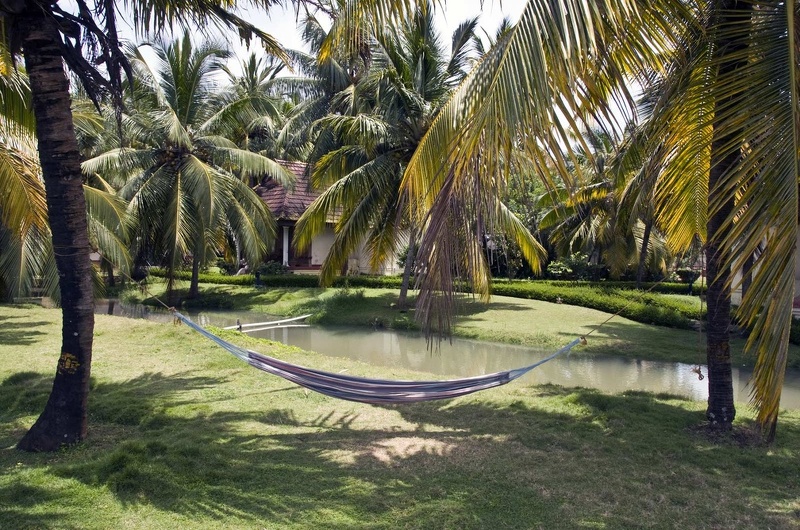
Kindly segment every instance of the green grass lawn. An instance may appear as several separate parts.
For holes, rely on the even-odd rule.
[[[81,528],[313,529],[656,528],[800,528],[800,412],[782,414],[776,443],[770,448],[749,444],[750,412],[741,404],[735,437],[710,441],[700,428],[704,404],[638,392],[610,396],[591,389],[514,384],[454,400],[402,406],[373,406],[340,401],[307,392],[287,382],[250,368],[184,326],[97,316],[90,415],[90,437],[84,444],[53,454],[26,454],[13,447],[45,405],[60,346],[60,312],[31,306],[0,306],[0,528]],[[386,376],[385,370],[338,358],[331,358],[231,333],[227,337],[253,349],[316,368],[377,377]],[[431,376],[393,370],[395,377],[422,378]]]
[[[570,305],[494,295],[488,304],[474,298],[463,296],[453,334],[460,337],[548,348],[562,346],[578,336],[590,334],[588,346],[582,350],[584,354],[617,355],[640,359],[705,364],[705,337],[694,331],[642,324],[617,315],[606,322],[611,315],[597,310]],[[412,310],[402,313],[396,306],[398,291],[394,289],[352,289],[282,288],[258,289],[240,286],[201,284],[201,296],[192,307],[252,310],[275,315],[298,315],[312,313],[311,321],[322,325],[377,326],[394,329],[419,329]],[[745,341],[734,336],[731,342],[733,361],[738,366],[752,366],[753,360],[742,354]],[[789,367],[795,369],[800,368],[800,346],[790,345]],[[149,286],[150,294],[165,299],[163,285],[157,283]],[[134,302],[154,302],[145,295],[130,293],[127,297]],[[696,301],[692,297],[673,295],[660,295],[674,299]]]

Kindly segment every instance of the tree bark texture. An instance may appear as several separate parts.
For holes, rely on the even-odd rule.
[[[636,281],[636,288],[640,289],[644,278],[644,274],[646,263],[649,244],[653,223],[652,219],[648,219],[645,225],[640,251]]]
[[[730,229],[728,221],[734,207],[733,199],[721,186],[726,174],[737,165],[741,154],[728,146],[742,143],[741,134],[731,127],[720,127],[718,123],[714,129],[711,148],[711,167],[709,175],[709,217],[707,225],[706,257],[707,263],[707,356],[709,395],[706,415],[710,425],[713,429],[730,430],[735,414],[729,335],[731,302],[731,270],[728,264],[728,255],[723,243]],[[731,40],[717,29],[714,36],[719,62],[718,78],[729,79],[742,64],[742,52],[747,44]],[[739,0],[718,0],[716,4],[716,27],[722,28],[731,23],[741,23],[741,12],[752,8]],[[715,103],[715,115],[721,116],[734,104],[736,96],[725,99],[718,99]]]
[[[190,288],[188,297],[191,299],[196,299],[199,295],[199,281],[200,259],[198,255],[198,250],[196,249],[192,259],[192,273],[190,283]]]
[[[52,18],[46,16],[36,2],[28,2],[28,8],[20,22],[20,34],[27,73],[30,79],[40,160],[45,184],[49,220],[59,278],[62,308],[62,344],[52,390],[44,410],[31,429],[18,444],[18,448],[27,451],[54,451],[65,445],[77,443],[85,438],[87,431],[87,403],[92,353],[94,310],[87,217],[79,152],[74,130],[70,102],[69,84],[58,44],[61,38]]]
[[[398,306],[400,310],[406,310],[408,307],[408,293],[411,275],[416,257],[417,245],[417,233],[415,229],[410,229],[409,242],[406,258],[404,265],[404,269],[398,301]]]

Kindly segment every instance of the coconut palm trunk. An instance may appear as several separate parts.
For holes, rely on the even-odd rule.
[[[730,238],[731,225],[729,219],[734,207],[733,197],[725,189],[724,180],[729,172],[737,167],[741,154],[734,146],[742,144],[742,132],[734,127],[722,127],[715,125],[711,146],[711,166],[709,174],[709,215],[707,225],[706,258],[707,262],[707,354],[709,395],[706,415],[712,429],[730,430],[735,414],[729,335],[731,302],[731,270],[724,241]],[[722,28],[730,24],[741,23],[743,16],[750,12],[752,6],[746,2],[737,0],[722,0],[717,2],[715,7],[718,19],[714,27],[717,34],[715,47],[719,52],[718,79],[729,79],[744,65],[743,52],[747,46],[745,42],[728,37]],[[736,102],[736,94],[715,101],[715,114],[723,117]]]
[[[398,307],[402,310],[406,310],[408,307],[408,292],[410,284],[411,273],[413,269],[416,256],[417,246],[417,230],[412,228],[410,231],[408,249],[405,262],[398,302]]]
[[[64,445],[79,442],[85,437],[87,428],[86,404],[88,396],[94,321],[93,289],[91,276],[90,249],[79,152],[72,121],[69,86],[60,49],[57,45],[61,38],[52,18],[45,17],[40,10],[30,9],[27,17],[22,19],[20,30],[26,68],[30,79],[40,159],[45,186],[49,220],[59,277],[63,320],[62,329],[62,344],[52,390],[44,410],[31,429],[18,444],[18,448],[30,451],[53,451]]]
[[[190,299],[194,299],[198,298],[199,294],[199,280],[200,258],[196,253],[192,259],[192,271],[190,285],[189,295],[188,295]]]
[[[650,216],[645,223],[644,233],[643,233],[636,278],[636,288],[640,290],[644,279],[644,274],[646,265],[648,248],[653,224],[652,216]]]
[[[723,227],[725,219],[732,209],[732,201],[727,201],[722,207],[710,217],[707,226],[706,258],[707,262],[707,353],[709,398],[706,415],[712,427],[724,430],[730,429],[736,413],[734,403],[729,335],[731,302],[731,290],[728,282],[731,274],[730,266],[724,263],[726,259],[720,241],[726,236]],[[710,199],[713,199],[714,190],[725,167],[724,163],[711,170],[709,183]]]

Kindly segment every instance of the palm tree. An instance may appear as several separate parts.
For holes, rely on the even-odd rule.
[[[278,136],[292,108],[292,103],[287,94],[282,94],[283,82],[279,75],[287,65],[272,56],[259,56],[252,53],[239,63],[239,72],[234,72],[227,65],[223,66],[230,89],[216,93],[215,104],[228,107],[228,111],[220,115],[220,120],[226,123],[225,136],[236,143],[240,148],[259,153],[270,158],[275,158],[285,154],[277,144]],[[254,186],[258,183],[251,179],[250,185]]]
[[[649,167],[641,167],[641,159],[633,155],[632,139],[626,137],[617,143],[603,130],[591,130],[584,135],[586,144],[592,149],[590,156],[582,152],[581,146],[574,149],[581,168],[574,172],[572,189],[560,186],[540,198],[539,205],[547,208],[538,227],[549,231],[551,243],[562,257],[579,251],[588,255],[591,265],[604,264],[612,278],[616,278],[636,267],[638,284],[641,284],[649,256],[653,265],[664,265],[656,268],[663,271],[665,267],[664,244],[654,226],[652,202],[643,186],[651,182]]]
[[[307,247],[312,239],[325,228],[326,224],[339,210],[335,241],[322,267],[321,282],[328,285],[343,267],[348,257],[366,237],[373,268],[379,267],[394,250],[403,222],[398,186],[403,170],[436,111],[452,87],[464,73],[442,53],[430,10],[418,10],[412,18],[403,22],[396,31],[379,34],[371,50],[369,69],[332,98],[341,112],[318,120],[316,147],[309,158],[313,165],[312,185],[325,190],[300,219],[295,243],[301,248]],[[470,39],[460,37],[451,57],[461,58]],[[461,29],[465,36],[474,33],[475,24],[474,20]]]
[[[302,39],[311,52],[296,50],[286,50],[292,60],[296,76],[284,76],[275,80],[274,87],[279,89],[291,98],[293,106],[286,114],[286,119],[277,137],[276,147],[287,153],[288,157],[305,161],[313,158],[312,151],[319,135],[319,129],[314,127],[314,123],[330,114],[351,114],[352,110],[349,105],[348,90],[352,89],[368,68],[369,57],[332,56],[322,57],[321,51],[329,36],[322,21],[312,14],[307,14],[303,22]],[[324,12],[334,14],[333,8],[327,8]]]
[[[707,416],[712,426],[728,430],[734,417],[728,341],[730,267],[737,268],[763,244],[751,286],[737,312],[752,331],[746,348],[758,358],[753,379],[753,401],[759,409],[759,421],[768,437],[774,435],[787,352],[793,293],[797,210],[798,151],[796,61],[796,3],[760,2],[757,9],[747,2],[725,1],[698,4],[666,0],[645,5],[627,0],[607,0],[586,4],[553,0],[531,0],[506,41],[487,56],[452,97],[426,135],[406,172],[405,184],[421,221],[433,205],[449,201],[461,184],[475,179],[471,166],[479,148],[486,154],[484,180],[505,178],[508,151],[519,148],[539,164],[539,175],[555,187],[549,175],[554,168],[568,186],[573,184],[567,169],[576,153],[567,149],[569,133],[596,120],[621,130],[614,107],[632,107],[633,98],[626,86],[633,79],[646,88],[656,79],[664,79],[651,127],[661,144],[660,177],[653,196],[661,223],[675,251],[687,248],[697,236],[705,241],[709,264],[709,320],[708,324],[709,400]],[[422,285],[439,286],[446,260],[436,260],[434,255],[457,251],[431,245],[432,259]],[[423,241],[446,241],[442,225],[432,224],[425,229]],[[435,299],[421,299],[423,316]]]
[[[79,0],[74,12],[67,12],[57,3],[28,0],[17,1],[1,0],[0,8],[6,41],[4,49],[14,55],[21,50],[30,82],[39,156],[46,193],[48,217],[59,276],[63,319],[62,346],[52,392],[42,414],[18,445],[21,449],[47,451],[82,440],[86,434],[86,409],[91,361],[93,325],[94,321],[89,239],[79,151],[72,122],[69,82],[63,64],[78,76],[93,98],[100,98],[104,93],[119,94],[126,62],[119,44],[116,23],[116,3],[103,1],[90,6]],[[228,11],[232,3],[211,1],[202,3],[138,2],[125,3],[138,29],[168,28],[175,24],[212,25],[238,29],[243,38],[257,37],[280,55],[280,48],[274,39]]]
[[[331,115],[318,121],[316,127],[320,129],[312,159],[314,166],[312,181],[315,187],[325,190],[300,219],[295,244],[302,248],[308,245],[313,237],[322,231],[331,218],[337,217],[334,243],[322,267],[321,281],[328,284],[343,267],[349,255],[365,240],[372,267],[376,268],[395,252],[402,230],[409,232],[409,250],[400,302],[404,306],[416,240],[416,229],[405,212],[405,200],[398,190],[402,174],[415,149],[451,90],[463,79],[475,33],[476,19],[463,23],[454,33],[449,58],[443,51],[434,27],[431,5],[423,5],[409,18],[400,22],[395,30],[378,33],[370,53],[370,66],[364,75],[335,99],[346,114]],[[532,248],[532,236],[521,237],[527,250]],[[528,231],[517,229],[516,234],[521,235]]]
[[[140,256],[146,253],[166,266],[168,273],[168,291],[172,290],[175,272],[187,257],[191,255],[192,273],[189,297],[197,296],[199,269],[231,240],[249,263],[259,263],[274,240],[275,224],[267,207],[248,185],[250,179],[268,174],[287,184],[291,183],[292,175],[272,160],[237,146],[247,135],[247,127],[265,112],[274,112],[274,100],[259,90],[229,90],[219,94],[214,77],[223,70],[223,60],[229,56],[227,50],[211,42],[193,47],[188,34],[173,43],[158,42],[146,45],[155,53],[157,67],[151,67],[142,54],[142,46],[129,59],[137,77],[131,112],[123,116],[127,146],[119,146],[82,163],[87,175],[97,174],[124,183],[119,190],[120,195],[130,201],[129,211],[136,222],[136,250]]]

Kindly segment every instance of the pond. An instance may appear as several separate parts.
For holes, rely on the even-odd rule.
[[[264,330],[249,335],[273,340],[331,356],[348,358],[387,368],[385,378],[392,379],[392,366],[444,376],[466,377],[523,367],[551,354],[554,350],[453,338],[452,342],[444,341],[439,351],[431,352],[424,337],[417,334],[386,330],[311,326]],[[579,354],[559,357],[535,369],[519,380],[524,384],[540,384],[551,383],[570,387],[579,386],[599,389],[605,392],[620,393],[626,390],[636,390],[685,396],[695,400],[707,400],[707,380],[701,381],[688,364],[650,361],[610,356],[583,357]],[[238,318],[243,323],[263,322],[282,318],[249,311],[225,312],[204,311],[185,313],[199,324],[222,327],[235,325]],[[132,306],[110,302],[97,304],[97,312],[164,321],[172,320],[167,312],[142,306]],[[781,403],[783,408],[800,409],[800,372],[788,372],[786,376]],[[735,367],[732,373],[738,401],[747,402],[749,398],[747,386],[752,371]]]

